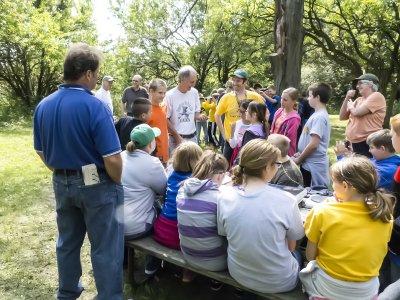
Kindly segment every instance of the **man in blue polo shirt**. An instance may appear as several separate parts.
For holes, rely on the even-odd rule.
[[[64,62],[64,84],[60,85],[58,90],[41,101],[36,108],[34,115],[34,148],[47,167],[53,171],[53,185],[56,202],[58,237],[56,248],[59,278],[58,299],[77,299],[83,290],[80,280],[82,272],[80,258],[81,247],[87,232],[91,245],[91,259],[99,300],[123,300],[122,290],[123,282],[122,270],[123,252],[123,224],[118,213],[123,215],[123,193],[121,184],[122,161],[120,155],[120,144],[115,130],[111,113],[104,104],[92,95],[91,91],[97,83],[101,53],[86,44],[77,44],[69,50]]]

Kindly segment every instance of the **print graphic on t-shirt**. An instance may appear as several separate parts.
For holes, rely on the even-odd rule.
[[[187,102],[184,102],[179,105],[177,110],[178,114],[178,119],[180,123],[186,122],[190,122],[190,115],[192,114],[193,110],[193,108],[191,104]]]
[[[233,107],[229,109],[228,113],[231,118],[238,118],[238,119],[240,118],[239,107],[236,105],[234,106]]]

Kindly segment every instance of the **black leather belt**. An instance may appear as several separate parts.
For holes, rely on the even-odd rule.
[[[82,170],[65,169],[54,169],[54,174],[59,175],[63,175],[70,176],[77,175],[82,176]]]
[[[181,134],[179,135],[183,138],[189,139],[192,138],[196,136],[196,132],[193,133],[188,135],[185,135]]]
[[[80,169],[76,170],[70,169],[54,169],[54,174],[59,175],[71,176],[75,176],[77,175],[82,176],[82,170]],[[97,168],[98,173],[101,173],[106,172],[105,169],[101,169]]]

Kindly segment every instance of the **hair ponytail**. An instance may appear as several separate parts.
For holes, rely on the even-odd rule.
[[[267,107],[265,103],[257,102],[258,101],[253,101],[249,103],[248,109],[250,113],[256,113],[257,119],[262,125],[262,128],[264,132],[264,137],[268,137],[267,136],[269,132],[269,125],[266,118],[267,112]]]
[[[346,182],[354,188],[359,194],[364,195],[364,200],[369,212],[370,217],[374,220],[380,219],[383,222],[387,223],[391,221],[392,217],[395,200],[394,196],[384,192],[383,190],[375,190],[378,182],[378,175],[376,169],[368,158],[361,156],[352,156],[341,160],[332,165],[331,170],[332,176],[335,181],[342,182]]]
[[[383,222],[388,223],[392,220],[392,216],[395,200],[394,196],[384,192],[383,190],[377,190],[370,193],[365,196],[365,202],[369,210],[370,217],[374,220],[379,219]]]
[[[240,151],[240,156],[239,165],[238,165],[232,169],[232,179],[233,185],[240,185],[247,182],[249,177],[258,178],[264,179],[265,175],[266,167],[271,166],[275,164],[279,156],[279,150],[274,146],[270,143],[264,139],[257,138],[250,141],[243,146]]]
[[[264,137],[267,138],[269,134],[270,128],[268,121],[265,117],[263,121],[262,120],[263,129],[265,134]]]
[[[126,150],[131,153],[138,149],[135,144],[134,142],[130,141],[126,146]]]
[[[238,165],[234,167],[233,166],[231,173],[232,171],[232,181],[234,186],[240,185],[243,184],[244,178],[244,174],[243,170],[244,168],[242,166]]]

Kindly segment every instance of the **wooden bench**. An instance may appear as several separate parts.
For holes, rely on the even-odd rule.
[[[215,272],[194,268],[187,264],[181,252],[180,251],[168,248],[155,242],[152,236],[149,236],[144,238],[125,242],[125,245],[128,249],[128,279],[130,282],[134,282],[133,270],[134,260],[134,251],[139,250],[143,252],[154,256],[177,266],[188,269],[197,273],[232,286],[244,290],[249,291],[265,298],[273,300],[297,300],[308,299],[302,291],[300,285],[293,291],[288,293],[266,294],[251,290],[241,285],[230,276],[228,272]]]

